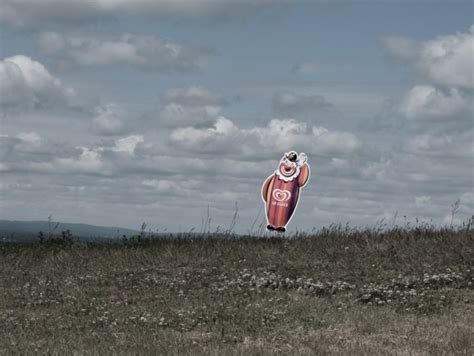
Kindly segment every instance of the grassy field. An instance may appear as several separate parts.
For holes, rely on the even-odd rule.
[[[333,226],[310,236],[302,235],[285,238],[268,238],[217,236],[210,238],[146,239],[110,244],[88,244],[65,241],[20,245],[0,244],[0,353],[97,354],[242,355],[387,354],[474,354],[474,237],[467,227],[454,229],[426,227],[358,231]]]

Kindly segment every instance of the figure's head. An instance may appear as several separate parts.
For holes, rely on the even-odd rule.
[[[286,152],[280,161],[279,166],[277,170],[277,174],[279,175],[280,179],[287,181],[292,181],[295,177],[299,175],[300,171],[300,167],[306,162],[307,158],[304,153],[296,154],[298,153],[294,151]]]
[[[290,177],[292,176],[296,173],[297,169],[297,159],[298,157],[296,152],[294,151],[290,151],[286,153],[285,154],[280,162],[279,168],[278,169],[281,175],[285,176],[286,177]]]

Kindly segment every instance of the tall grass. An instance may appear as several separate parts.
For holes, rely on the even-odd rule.
[[[75,354],[140,354],[231,355],[398,354],[474,354],[474,344],[471,337],[474,323],[474,238],[470,220],[461,225],[440,227],[424,224],[413,226],[388,226],[382,221],[374,227],[353,228],[348,225],[335,224],[317,230],[286,235],[237,235],[232,231],[238,215],[236,212],[228,227],[210,232],[210,222],[199,233],[161,234],[146,232],[146,224],[136,237],[92,242],[75,239],[68,234],[60,234],[29,244],[0,243],[0,354]]]

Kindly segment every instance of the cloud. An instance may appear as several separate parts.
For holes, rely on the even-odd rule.
[[[390,36],[382,38],[382,43],[387,54],[394,58],[410,64],[418,71],[429,84],[416,85],[405,93],[399,101],[398,105],[393,105],[388,110],[377,117],[380,125],[389,128],[403,127],[404,125],[401,121],[396,124],[390,123],[390,120],[397,122],[404,118],[410,119],[412,123],[404,126],[407,130],[439,135],[444,131],[462,131],[472,127],[472,117],[474,113],[474,98],[472,90],[474,86],[474,71],[472,66],[474,42],[474,26],[471,26],[468,32],[441,36],[425,41],[416,41],[405,37]]]
[[[400,112],[407,118],[417,120],[446,121],[454,119],[462,119],[464,120],[472,118],[473,107],[472,98],[454,87],[446,90],[438,89],[432,86],[426,85],[419,85],[412,88],[403,98],[400,104]]]
[[[323,127],[318,127],[312,126],[312,132],[314,137],[313,139],[321,152],[327,152],[344,154],[348,154],[353,152],[362,147],[362,143],[355,134],[349,132],[337,131],[330,131]]]
[[[215,152],[220,149],[224,150],[226,145],[225,141],[232,144],[232,143],[239,133],[238,128],[229,120],[223,117],[219,117],[212,128],[201,128],[190,127],[178,128],[173,131],[170,136],[171,141],[183,147],[191,150],[196,149],[197,151],[210,153]]]
[[[95,109],[95,113],[96,115],[93,119],[91,125],[93,131],[97,134],[106,136],[123,134],[126,130],[126,121],[125,123],[126,114],[125,110],[118,105],[113,103],[97,106]]]
[[[45,211],[88,222],[122,223],[135,226],[143,220],[176,230],[198,225],[209,203],[215,225],[231,220],[235,200],[239,203],[239,229],[246,230],[263,207],[260,195],[261,183],[275,168],[283,152],[292,149],[307,152],[312,171],[292,227],[303,228],[351,219],[353,223],[366,222],[372,226],[377,217],[396,213],[439,219],[450,211],[450,205],[461,195],[462,217],[471,216],[473,205],[471,160],[474,153],[472,122],[472,92],[468,82],[455,74],[462,65],[464,36],[456,33],[457,42],[444,35],[434,39],[443,50],[449,47],[452,55],[441,55],[439,64],[435,56],[423,54],[426,48],[436,48],[430,41],[421,42],[404,38],[391,38],[386,46],[390,56],[413,65],[424,79],[403,95],[386,102],[382,126],[391,127],[391,131],[374,133],[373,128],[352,131],[354,120],[370,115],[381,107],[388,91],[379,87],[366,88],[335,86],[292,87],[301,77],[279,85],[279,91],[270,92],[271,108],[266,108],[258,98],[269,98],[260,87],[250,87],[243,96],[251,99],[229,112],[221,92],[237,93],[223,78],[211,82],[224,84],[211,90],[201,87],[209,77],[180,78],[177,85],[198,84],[163,91],[158,107],[153,108],[152,123],[130,119],[130,114],[144,105],[154,94],[150,87],[154,74],[142,85],[147,95],[132,95],[136,87],[121,86],[131,73],[117,81],[105,81],[123,66],[148,71],[175,72],[197,69],[210,53],[183,43],[157,36],[76,33],[67,26],[116,16],[117,22],[112,26],[99,27],[109,32],[123,26],[134,26],[149,15],[160,22],[168,15],[187,24],[193,19],[240,15],[231,13],[237,8],[251,12],[271,4],[247,0],[233,2],[225,1],[207,2],[169,1],[167,10],[161,1],[147,2],[30,0],[0,1],[10,7],[8,21],[52,31],[38,35],[42,51],[60,65],[109,67],[67,73],[89,90],[99,86],[107,99],[99,105],[95,103],[81,113],[47,110],[76,107],[77,94],[67,95],[67,87],[52,70],[30,58],[30,63],[3,60],[0,85],[9,85],[0,98],[5,107],[44,108],[41,112],[32,110],[16,116],[2,127],[0,145],[1,195],[9,215],[18,218],[42,218]],[[293,68],[302,75],[339,69],[337,65],[307,62]],[[274,115],[256,121],[252,124],[252,113],[269,111]],[[164,78],[152,88],[162,91],[171,82]],[[30,45],[32,33],[21,32],[22,43]],[[462,130],[447,130],[451,122],[462,122]],[[185,49],[173,52],[175,44]],[[331,103],[347,115],[341,115]]]
[[[82,109],[82,104],[74,89],[63,85],[60,79],[55,77],[40,63],[24,55],[18,55],[11,57],[7,57],[0,61],[0,103],[5,108],[27,108],[31,109],[38,108],[42,109],[59,108]]]
[[[291,149],[303,150],[308,153],[317,155],[338,154],[350,154],[358,149],[363,145],[353,133],[336,131],[332,132],[322,127],[313,127],[311,132],[308,132],[308,124],[292,119],[271,119],[267,126],[244,129],[237,127],[230,119],[220,116],[212,128],[200,128],[188,127],[175,129],[170,136],[171,142],[193,152],[211,153],[215,152],[226,153],[232,156],[249,159],[260,159],[265,156],[274,156]]]
[[[471,128],[461,133],[451,134],[442,133],[438,134],[429,133],[415,135],[406,139],[404,147],[412,154],[416,154],[422,156],[435,157],[452,159],[467,160],[471,159],[474,154],[474,130]]]
[[[35,132],[22,132],[15,136],[21,140],[21,141],[29,143],[35,145],[39,144],[42,140],[41,136]]]
[[[19,157],[32,155],[36,158],[42,153],[51,151],[51,147],[47,147],[47,143],[45,141],[38,133],[29,131],[31,132],[21,132],[14,136],[6,135],[2,135],[0,139],[2,151],[2,161],[6,162],[13,161]]]
[[[198,225],[207,204],[221,212],[210,212],[216,225],[231,219],[234,201],[238,201],[242,210],[239,214],[240,227],[253,220],[261,207],[259,192],[263,179],[276,168],[276,162],[288,146],[308,153],[313,175],[302,200],[298,217],[308,224],[325,224],[349,220],[354,224],[367,223],[373,226],[375,218],[393,214],[398,210],[400,215],[417,216],[423,208],[423,217],[438,217],[448,210],[455,197],[464,194],[469,203],[470,182],[469,167],[461,167],[460,162],[466,162],[466,158],[446,155],[454,144],[451,138],[445,139],[443,143],[414,151],[407,145],[385,157],[366,157],[363,146],[354,151],[361,143],[358,139],[346,147],[341,143],[350,141],[356,136],[346,132],[340,132],[317,126],[308,127],[306,123],[291,119],[273,119],[263,126],[242,128],[222,116],[211,128],[178,128],[172,131],[181,133],[181,142],[160,142],[138,134],[111,139],[101,139],[96,143],[80,145],[67,141],[59,143],[57,137],[48,139],[35,132],[25,131],[15,135],[0,137],[0,150],[6,157],[1,160],[2,180],[7,187],[18,184],[13,195],[6,187],[1,193],[12,208],[16,206],[15,199],[32,199],[31,207],[38,208],[40,203],[53,214],[57,211],[51,197],[60,205],[67,204],[68,214],[80,214],[80,210],[67,202],[75,201],[88,211],[82,218],[107,211],[122,214],[127,224],[136,224],[144,220],[177,230],[169,218],[185,213],[187,223],[184,228]],[[422,206],[415,197],[432,197],[432,201]],[[157,216],[149,209],[159,209],[163,213]],[[132,207],[137,214],[127,214]],[[460,216],[468,214],[466,209]]]
[[[223,99],[216,95],[212,93],[207,89],[202,87],[195,87],[191,86],[186,88],[176,88],[166,91],[164,98],[164,102],[174,102],[179,104],[190,105],[200,105],[204,104],[213,105],[220,105],[224,103]]]
[[[453,35],[440,36],[434,39],[426,41],[415,41],[407,38],[399,37],[386,37],[382,38],[382,43],[388,55],[412,64],[428,79],[438,85],[463,88],[467,89],[474,88],[474,73],[472,65],[473,58],[474,38],[474,24],[467,33],[457,33]]]
[[[123,15],[135,15],[145,17],[157,17],[162,20],[188,20],[203,22],[214,21],[222,21],[251,14],[266,8],[274,8],[279,6],[293,3],[293,0],[211,0],[189,1],[163,0],[89,0],[85,1],[79,0],[44,0],[40,1],[30,0],[0,0],[0,20],[8,25],[16,27],[26,27],[43,26],[47,24],[80,24]]]
[[[2,163],[4,172],[13,172],[48,173],[53,174],[79,172],[92,172],[97,173],[102,167],[102,162],[100,158],[100,154],[98,150],[80,146],[76,147],[70,145],[64,142],[56,142],[43,137],[35,132],[21,132],[15,136],[5,135],[0,138],[0,143],[2,155],[0,159]]]
[[[474,38],[474,26],[471,27],[468,33],[459,33],[455,35],[443,36],[433,40],[424,43],[421,58],[423,69],[430,78],[435,82],[442,85],[457,86],[467,88],[474,88],[474,73],[472,65],[473,58]]]
[[[422,207],[430,204],[432,199],[431,198],[430,196],[415,196],[415,202],[416,206],[420,206]]]
[[[338,71],[351,69],[351,65],[346,63],[345,64],[339,63],[331,63],[309,62],[300,63],[296,64],[291,67],[291,73],[298,75],[314,75],[326,73],[330,71]]]
[[[53,160],[49,171],[59,170],[57,171],[65,171],[70,173],[77,172],[83,172],[98,173],[102,170],[103,166],[103,162],[99,151],[85,147],[76,147],[82,151],[81,152],[78,157],[70,158],[58,158]]]
[[[203,87],[189,87],[187,88],[176,88],[167,91],[161,101],[158,114],[160,122],[166,127],[203,126],[211,126],[220,115],[222,111],[222,107],[226,103],[220,98]]]
[[[0,137],[0,159],[2,172],[14,175],[26,172],[32,175],[39,174],[51,174],[55,182],[64,181],[66,186],[73,185],[74,181],[83,179],[71,174],[80,173],[86,180],[88,176],[96,176],[111,177],[115,180],[136,177],[140,180],[139,184],[150,187],[164,187],[155,182],[164,180],[171,181],[176,178],[181,182],[185,178],[187,189],[198,189],[200,183],[214,177],[217,172],[220,177],[230,177],[234,179],[244,176],[247,181],[249,172],[255,175],[259,170],[259,164],[255,162],[247,162],[235,160],[219,156],[211,157],[183,156],[178,152],[170,150],[162,150],[159,144],[155,143],[159,149],[155,151],[152,140],[147,146],[145,139],[142,135],[132,135],[113,140],[102,140],[88,146],[82,146],[43,137],[35,132],[23,132],[15,136],[4,135]],[[192,185],[188,179],[194,176]],[[98,182],[89,182],[93,185]]]
[[[209,50],[179,43],[156,36],[125,34],[118,36],[109,36],[93,34],[66,34],[55,32],[44,32],[39,35],[38,40],[39,49],[45,54],[67,63],[73,63],[84,66],[95,66],[115,64],[128,65],[141,69],[168,72],[185,72],[197,70],[203,65],[201,59],[209,54]]]
[[[371,161],[367,162],[359,168],[359,170],[361,177],[367,180],[370,180],[382,182],[387,182],[393,179],[394,173],[394,164],[393,160],[384,157],[377,161]]]
[[[325,99],[323,95],[308,94],[285,90],[286,91],[278,91],[274,93],[272,101],[274,113],[292,116],[302,113],[312,113],[320,111],[333,109],[333,105]]]
[[[139,135],[133,135],[118,139],[115,141],[115,145],[116,146],[112,147],[112,151],[119,152],[124,152],[129,154],[133,154],[134,153],[137,146],[139,144],[144,142],[144,140],[143,136]]]
[[[423,134],[421,135],[417,135],[409,139],[408,143],[408,147],[418,151],[420,150],[429,151],[438,150],[442,150],[446,147],[453,142],[454,137],[446,135],[440,136],[435,136],[428,134]]]
[[[6,135],[0,136],[0,146],[2,154],[0,160],[3,166],[3,171],[11,173],[18,172],[57,174],[69,175],[73,173],[108,176],[115,174],[130,173],[124,167],[136,166],[135,161],[136,147],[145,142],[143,135],[131,135],[116,139],[112,141],[98,143],[88,146],[77,145],[44,137],[35,132],[21,132],[15,136]]]
[[[154,179],[150,179],[142,181],[142,182],[144,186],[156,189],[156,190],[165,192],[176,189],[181,188],[178,182],[169,180],[161,179],[162,180]]]

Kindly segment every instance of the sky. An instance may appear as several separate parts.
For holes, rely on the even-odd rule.
[[[204,223],[211,231],[228,229],[237,209],[236,233],[254,232],[265,220],[260,190],[265,178],[274,172],[282,155],[289,150],[307,153],[312,177],[303,189],[288,231],[309,231],[334,223],[360,227],[380,225],[427,223],[439,225],[463,223],[474,213],[473,129],[474,99],[474,3],[470,1],[386,1],[210,0],[191,1],[179,0],[0,0],[0,218],[14,220],[45,220],[51,215],[56,221],[139,228],[144,221],[152,231],[173,232],[201,231]],[[459,201],[453,217],[453,205]]]

